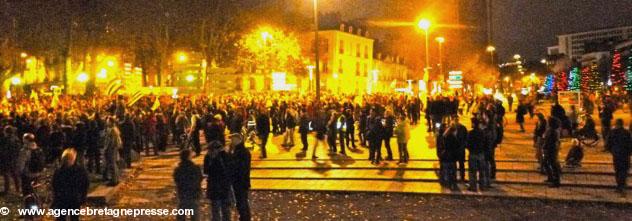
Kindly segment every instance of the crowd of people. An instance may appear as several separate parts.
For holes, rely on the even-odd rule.
[[[181,150],[181,162],[174,172],[180,207],[198,209],[197,200],[202,192],[200,185],[205,174],[208,184],[207,197],[212,203],[212,217],[230,218],[229,202],[235,201],[241,220],[250,220],[248,201],[250,153],[245,144],[252,139],[260,149],[260,159],[267,158],[266,146],[270,136],[284,135],[282,146],[289,148],[295,147],[294,134],[297,126],[303,153],[308,153],[311,148],[311,159],[318,159],[317,150],[320,145],[325,145],[329,153],[345,155],[347,150],[353,151],[360,146],[369,147],[368,159],[377,166],[384,160],[396,160],[389,141],[395,136],[399,155],[398,163],[405,164],[409,162],[408,144],[411,125],[419,124],[423,112],[429,129],[434,135],[440,167],[439,177],[441,185],[454,189],[459,179],[465,183],[466,157],[469,169],[468,190],[475,191],[489,189],[496,175],[495,149],[502,143],[506,121],[503,103],[492,96],[434,96],[423,102],[420,98],[401,94],[389,95],[341,96],[325,95],[319,102],[308,96],[278,93],[237,96],[186,96],[175,99],[164,96],[149,96],[136,101],[126,96],[91,98],[71,96],[33,101],[27,98],[13,98],[11,105],[2,105],[0,144],[0,164],[4,178],[4,192],[10,191],[11,185],[25,196],[33,192],[31,185],[49,168],[56,169],[54,180],[62,194],[73,189],[59,187],[71,182],[65,179],[83,179],[89,174],[101,176],[106,185],[118,185],[122,167],[132,167],[132,161],[144,155],[158,155],[166,151],[170,143]],[[583,127],[579,128],[578,111],[573,107],[568,113],[558,104],[553,106],[548,120],[542,113],[534,113],[533,101],[519,100],[515,118],[523,132],[524,116],[528,113],[537,117],[534,139],[536,158],[540,163],[540,169],[549,176],[547,181],[553,188],[560,185],[561,170],[558,159],[561,136],[568,134],[583,141],[597,138],[594,122],[590,118],[584,119]],[[599,107],[602,126],[602,136],[607,139],[606,146],[615,156],[615,168],[619,171],[629,168],[629,150],[627,141],[617,119],[615,130],[609,131],[614,108],[606,104]],[[85,191],[74,192],[73,200],[57,201],[56,207],[79,207],[85,200]],[[192,156],[201,156],[204,150],[204,164],[200,167],[191,161]],[[469,131],[460,121],[467,116],[472,126]],[[618,172],[617,183],[625,183],[623,172]],[[308,143],[309,133],[314,133],[316,142]],[[83,190],[85,185],[81,182],[72,186]],[[628,154],[625,162],[622,154]]]

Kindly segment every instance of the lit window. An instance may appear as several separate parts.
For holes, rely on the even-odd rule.
[[[344,41],[342,40],[340,40],[339,48],[339,52],[340,54],[344,54]]]

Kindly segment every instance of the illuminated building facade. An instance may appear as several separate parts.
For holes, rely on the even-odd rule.
[[[327,30],[319,31],[320,51],[320,65],[321,87],[325,90],[338,93],[362,93],[367,92],[369,85],[373,76],[373,60],[374,40],[368,37],[368,31],[358,28],[341,24],[338,30]],[[302,48],[312,49],[304,53],[309,54],[313,59],[313,48],[306,45]],[[305,43],[313,42],[313,35],[306,33],[306,37],[312,37]]]

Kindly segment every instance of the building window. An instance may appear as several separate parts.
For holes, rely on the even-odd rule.
[[[360,74],[360,66],[359,62],[356,62],[356,76],[359,76]]]
[[[323,69],[324,73],[328,73],[329,71],[328,66],[329,68],[329,61],[327,60],[325,61],[324,61],[322,65],[323,65]]]
[[[339,48],[339,52],[340,54],[344,54],[344,41],[342,40],[340,40]]]
[[[360,44],[357,44],[356,47],[356,57],[360,57],[361,55],[361,53]]]
[[[341,58],[339,61],[338,72],[339,74],[343,74],[344,73],[343,66],[343,62]]]
[[[368,67],[366,63],[365,62],[364,67],[363,71],[365,71],[361,73],[365,74],[368,73]]]
[[[364,54],[364,58],[368,59],[368,46],[365,46]]]

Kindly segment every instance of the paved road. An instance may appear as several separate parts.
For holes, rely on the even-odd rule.
[[[441,188],[437,181],[436,169],[438,168],[432,134],[427,134],[423,124],[413,128],[410,144],[411,162],[406,166],[395,165],[396,161],[386,162],[378,166],[372,165],[366,159],[368,150],[359,146],[358,151],[349,151],[347,156],[336,155],[328,156],[323,145],[318,151],[319,160],[315,161],[305,157],[298,146],[288,149],[281,146],[282,136],[271,137],[268,149],[268,159],[264,160],[257,159],[259,149],[253,150],[253,161],[252,184],[254,190],[298,190],[321,191],[397,192],[432,194],[476,195],[546,199],[631,203],[632,197],[619,197],[611,188],[614,184],[609,155],[600,151],[601,147],[587,149],[583,167],[578,169],[564,169],[563,187],[551,190],[541,183],[546,178],[535,171],[534,152],[532,146],[530,133],[519,133],[517,125],[513,123],[513,116],[509,115],[505,139],[497,153],[499,172],[495,188],[489,191],[474,193],[466,191],[452,191]],[[138,166],[136,177],[123,184],[115,200],[116,207],[127,208],[139,208],[145,206],[163,206],[171,208],[175,206],[174,184],[171,177],[173,169],[177,163],[177,153],[171,152],[158,157],[146,157]],[[566,141],[559,157],[564,158],[568,149]],[[532,131],[535,120],[528,120],[527,131]],[[253,202],[254,208],[266,202]],[[203,157],[197,157],[194,161],[201,163]],[[314,141],[310,136],[310,144]],[[461,190],[466,188],[460,184]]]

